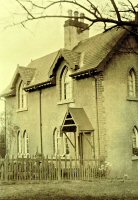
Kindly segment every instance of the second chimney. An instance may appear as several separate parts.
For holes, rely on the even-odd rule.
[[[88,24],[84,23],[84,14],[82,13],[79,15],[78,11],[76,11],[74,12],[74,16],[72,16],[72,10],[69,10],[68,13],[69,19],[65,21],[64,28],[64,48],[68,49],[69,50],[73,49],[80,41],[88,38],[89,36],[89,31]],[[81,18],[78,18],[79,17]]]

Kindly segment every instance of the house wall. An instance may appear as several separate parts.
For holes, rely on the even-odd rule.
[[[27,109],[23,110],[22,111],[18,109],[18,87],[21,80],[20,78],[19,78],[16,85],[16,96],[5,99],[8,101],[6,101],[7,125],[7,139],[9,144],[8,147],[8,151],[9,155],[17,155],[17,134],[19,130],[20,132],[22,137],[25,130],[27,131],[29,138],[29,151],[31,155],[33,155],[38,151],[39,153],[41,148],[40,137],[40,119],[39,100],[39,93],[38,91],[31,93],[30,92],[27,96]],[[13,132],[13,137],[11,137],[11,135]],[[12,125],[12,130],[14,131],[11,131],[11,127]]]
[[[40,101],[41,103],[42,115],[42,139],[43,151],[44,155],[53,155],[53,134],[55,127],[59,131],[65,116],[68,107],[79,107],[84,109],[94,129],[94,138],[96,159],[99,155],[99,139],[97,129],[97,117],[96,102],[95,98],[96,94],[95,89],[95,78],[89,78],[81,80],[73,80],[73,99],[69,102],[61,102],[59,96],[60,96],[59,77],[63,67],[67,63],[63,62],[60,66],[57,73],[57,82],[56,86],[44,89],[41,90],[41,101],[40,100],[40,91],[37,91],[28,93],[28,110],[18,111],[18,87],[21,80],[19,79],[16,85],[16,97],[7,98],[7,112],[12,111],[13,115],[13,120],[12,118],[14,124],[19,127],[19,129],[23,135],[25,129],[29,135],[29,150],[30,154],[34,155],[38,151],[40,154],[41,150],[40,129]],[[86,153],[86,148],[85,151],[85,157],[94,158],[94,152],[90,147],[90,145],[85,138],[84,147],[89,146],[87,149],[90,151]],[[16,136],[12,144],[13,148],[10,151],[11,154],[17,154],[17,131],[14,132]],[[70,147],[72,152],[74,150]]]
[[[96,85],[95,78],[91,78],[93,77],[79,80],[75,80],[74,83],[75,104],[74,106],[78,107],[82,107],[85,111],[94,129],[94,134],[95,152],[96,158],[98,158],[104,154],[103,149],[104,149],[104,145],[100,139],[98,138],[102,137],[102,133],[103,133],[100,129],[100,127],[98,128],[100,120],[102,117],[102,100],[102,94],[101,85],[102,81],[101,77],[99,77],[97,83],[97,87],[101,89],[99,90],[98,91],[98,100],[96,100],[96,88],[95,90]],[[99,105],[101,109],[99,110],[97,110],[97,108]],[[97,120],[97,113],[98,111],[99,116]],[[99,149],[99,145],[100,147],[100,152]],[[88,142],[87,145],[89,145]],[[99,132],[98,130],[99,128]]]
[[[98,156],[98,148],[97,125],[96,112],[95,103],[96,105],[95,98],[95,80],[92,78],[85,79],[77,81],[78,80],[73,80],[73,97],[71,101],[67,103],[60,101],[60,97],[59,99],[60,94],[59,81],[59,77],[63,67],[63,66],[68,63],[62,62],[58,70],[57,75],[56,86],[42,90],[42,115],[43,145],[44,152],[45,156],[47,154],[52,155],[53,153],[53,132],[56,127],[59,131],[61,125],[63,121],[68,107],[74,107],[83,108],[87,114],[87,115],[95,130],[95,140],[96,152],[96,156]],[[90,158],[93,158],[93,154],[91,154],[92,149],[88,148],[90,150],[90,154],[88,153],[90,156]],[[85,141],[85,144],[89,145],[87,141]]]
[[[126,173],[129,177],[136,173],[136,169],[138,169],[138,160],[133,161],[132,154],[132,137],[133,129],[134,125],[138,126],[138,119],[137,121],[138,113],[138,99],[130,101],[128,97],[128,86],[127,79],[129,68],[134,67],[137,71],[138,63],[138,59],[136,54],[131,53],[121,53],[114,56],[110,61],[106,67],[104,74],[104,99],[106,119],[106,129],[107,145],[108,151],[107,156],[107,160],[111,163],[113,171],[113,176],[121,177]]]

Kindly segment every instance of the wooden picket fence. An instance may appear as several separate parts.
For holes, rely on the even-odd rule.
[[[0,179],[1,181],[22,180],[91,180],[99,178],[99,179],[104,178],[106,178],[107,174],[106,170],[104,168],[102,169],[100,164],[98,160],[80,160],[69,158],[54,157],[50,157],[46,156],[48,157],[38,158],[33,157],[23,158],[25,157],[19,158],[13,158],[15,157],[10,158],[6,157],[5,159],[0,159]]]

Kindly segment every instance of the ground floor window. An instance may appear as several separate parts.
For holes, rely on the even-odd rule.
[[[61,139],[60,132],[56,127],[53,132],[53,153],[56,157],[56,155],[60,155],[61,149]]]
[[[17,136],[17,150],[18,154],[21,154],[22,152],[22,146],[21,133],[22,132],[18,131]]]
[[[29,152],[29,137],[27,132],[26,129],[23,133],[20,131],[18,131],[17,136],[17,154],[20,155],[25,155],[26,156]]]
[[[56,155],[64,156],[69,154],[70,153],[69,146],[69,142],[66,134],[65,134],[61,132],[56,128],[55,128],[53,132],[53,153],[56,157]]]
[[[132,139],[132,143],[133,155],[134,155],[138,156],[138,128],[135,126],[134,125]]]
[[[23,154],[25,154],[25,155],[29,153],[29,143],[28,132],[27,134],[26,129],[23,134],[23,142],[22,140],[23,144]]]

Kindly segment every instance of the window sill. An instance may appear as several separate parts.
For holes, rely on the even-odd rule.
[[[127,100],[130,101],[138,101],[138,97],[127,97]]]
[[[15,112],[19,112],[28,111],[28,108],[22,108],[20,109],[19,109]]]
[[[70,99],[68,100],[62,100],[56,104],[60,105],[65,104],[74,103],[75,102],[74,99]]]
[[[134,155],[132,157],[132,161],[138,160],[138,156]]]

